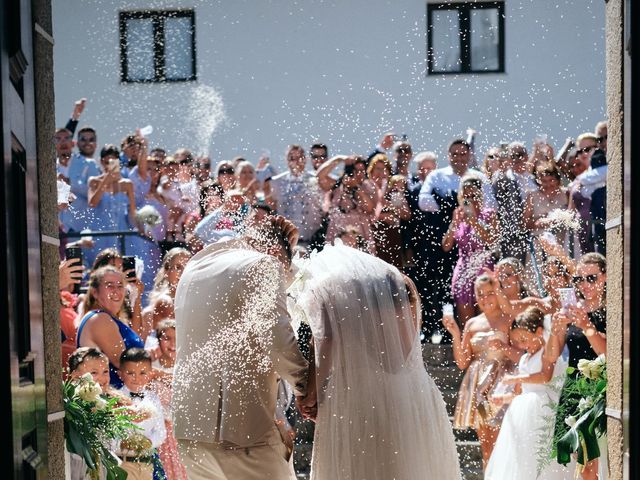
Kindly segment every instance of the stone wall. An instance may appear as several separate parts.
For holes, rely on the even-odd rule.
[[[58,268],[59,261],[58,244],[57,195],[56,183],[55,152],[52,141],[53,134],[55,130],[52,21],[51,14],[51,0],[32,0],[34,78],[36,129],[41,247],[42,294],[45,364],[46,396],[48,419],[47,440],[47,479],[56,480],[64,480],[65,474],[63,416],[63,408],[61,392],[61,359],[59,313]]]
[[[624,103],[623,50],[623,0],[609,0],[606,5],[606,87],[608,123],[608,141],[607,226],[607,325],[608,393],[607,397],[609,478],[613,480],[623,479],[623,427],[621,418],[623,393],[623,358],[624,282],[629,280],[624,277],[625,246],[624,241],[624,195],[623,114]]]

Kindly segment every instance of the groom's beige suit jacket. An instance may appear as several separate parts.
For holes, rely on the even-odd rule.
[[[273,431],[278,375],[293,385],[296,394],[304,395],[306,391],[308,364],[299,351],[286,307],[286,296],[281,267],[275,258],[246,248],[240,240],[230,240],[210,245],[194,256],[187,265],[177,288],[175,303],[177,357],[174,377],[172,406],[175,437],[180,439],[247,447],[268,443]],[[252,334],[245,335],[247,329],[258,333],[262,340],[268,338],[269,347],[259,354]],[[247,315],[254,317],[248,322]]]

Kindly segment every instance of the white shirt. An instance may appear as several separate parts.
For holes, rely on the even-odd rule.
[[[158,448],[164,441],[166,437],[166,429],[165,425],[162,405],[158,395],[154,392],[148,390],[144,390],[144,398],[131,397],[132,402],[136,408],[140,408],[154,412],[151,417],[135,424],[143,429],[138,433],[141,433],[151,441],[153,448]],[[130,397],[130,391],[125,385],[120,390],[125,396]]]
[[[317,176],[310,172],[304,172],[299,176],[295,176],[288,171],[275,176],[271,180],[272,196],[277,202],[277,212],[292,221],[299,230],[300,240],[309,241],[313,235],[321,226],[323,212],[322,207],[324,195],[319,186]]]
[[[606,186],[608,166],[606,165],[594,169],[590,168],[581,174],[577,176],[570,186],[572,190],[579,189],[581,194],[585,197],[590,199],[594,191],[598,189]]]
[[[461,177],[454,172],[451,166],[447,166],[433,171],[428,175],[424,182],[419,194],[419,208],[424,211],[431,212],[435,212],[439,211],[439,206],[433,195],[434,192],[443,197],[450,196],[459,190]],[[493,194],[491,186],[484,174],[476,170],[468,169],[466,173],[470,171],[477,175],[483,182],[482,188],[484,200],[484,207],[493,209],[497,208],[497,204]]]

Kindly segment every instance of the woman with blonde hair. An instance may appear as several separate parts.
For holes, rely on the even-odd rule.
[[[156,275],[153,289],[149,295],[149,305],[143,310],[143,320],[146,325],[150,325],[154,330],[160,321],[165,319],[174,317],[173,305],[176,289],[181,276],[187,263],[191,257],[191,252],[185,248],[175,247],[167,252],[164,257],[161,266]]]
[[[117,372],[120,365],[120,355],[127,349],[135,347],[144,348],[144,341],[138,333],[142,330],[142,320],[139,313],[133,317],[130,325],[124,322],[119,318],[125,298],[126,280],[123,272],[112,266],[106,266],[100,268],[92,273],[89,282],[89,289],[85,299],[84,308],[85,314],[78,327],[77,342],[77,347],[97,347],[109,358],[110,384],[119,389],[123,384]]]
[[[494,402],[492,395],[502,376],[518,362],[523,352],[510,344],[509,335],[513,317],[503,310],[499,286],[493,276],[482,274],[474,282],[475,295],[481,314],[466,321],[462,333],[454,317],[443,317],[443,324],[452,336],[454,360],[460,370],[465,370],[465,374],[460,386],[454,417],[454,429],[472,428],[477,432],[481,447],[484,468],[489,460],[498,435],[506,407]]]

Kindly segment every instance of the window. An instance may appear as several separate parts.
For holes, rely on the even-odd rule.
[[[504,72],[504,2],[470,3],[427,3],[428,74],[468,73],[489,73]]]
[[[193,10],[180,10],[176,11],[156,11],[120,12],[121,82],[156,82],[191,81],[196,79],[195,42],[195,19]]]

